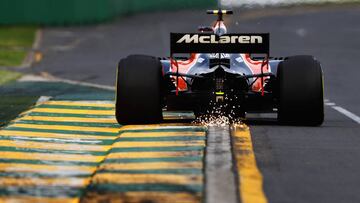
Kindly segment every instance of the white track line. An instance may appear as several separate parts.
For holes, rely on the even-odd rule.
[[[342,114],[359,124],[360,124],[360,117],[353,113],[349,111],[342,107],[338,106],[334,103],[329,101],[330,100],[325,100],[325,105],[330,107]]]
[[[49,96],[40,96],[36,103],[38,105],[48,101],[53,97]]]
[[[332,108],[336,110],[346,116],[359,124],[360,124],[360,117],[349,111],[341,107],[337,106],[332,106]]]
[[[88,87],[92,87],[100,89],[109,90],[114,90],[116,89],[115,86],[113,86],[101,85],[92,83],[76,81],[64,79],[58,78],[53,79],[57,82],[61,82],[74,85],[78,85]]]
[[[81,86],[92,87],[107,90],[113,90],[117,89],[113,86],[102,85],[85,82],[71,80],[59,78],[53,76],[47,73],[46,76],[47,77],[37,75],[33,75],[29,74],[22,77],[17,81],[22,82],[60,82],[68,84],[77,85]]]

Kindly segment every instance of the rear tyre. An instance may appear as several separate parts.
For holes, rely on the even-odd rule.
[[[161,88],[162,80],[161,63],[157,58],[148,56],[136,55],[133,55],[121,60],[117,69],[116,96],[116,118],[119,123],[123,125],[134,124],[143,124],[158,123],[162,121],[162,106],[163,100]]]
[[[323,86],[323,78],[320,63],[311,56],[293,56],[280,63],[277,71],[278,85],[278,120],[283,124],[298,125],[317,126],[322,124],[324,120],[324,109]]]

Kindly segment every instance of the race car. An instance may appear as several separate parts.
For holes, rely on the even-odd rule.
[[[141,55],[131,55],[120,60],[117,71],[116,94],[116,118],[121,125],[159,123],[163,121],[163,110],[174,111],[180,111],[191,110],[197,117],[212,111],[208,111],[215,106],[221,107],[221,111],[230,114],[232,118],[246,118],[246,113],[277,113],[279,122],[283,124],[295,125],[318,126],[322,124],[324,119],[323,78],[321,64],[312,56],[304,55],[285,57],[269,57],[269,33],[237,33],[229,34],[222,16],[234,14],[232,10],[210,10],[206,12],[217,16],[217,21],[213,26],[205,27],[200,27],[197,33],[170,33],[171,49],[170,57],[156,57]]]

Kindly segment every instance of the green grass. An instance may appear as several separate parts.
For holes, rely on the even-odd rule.
[[[0,50],[0,66],[12,67],[16,66],[21,65],[22,61],[23,61],[27,54],[27,52],[23,50],[23,51],[5,50]]]
[[[37,28],[32,26],[24,27],[3,26],[1,26],[0,29],[0,47],[3,48],[8,48],[19,47],[30,48],[32,45],[35,37],[35,33]]]
[[[18,79],[21,75],[20,73],[9,71],[4,70],[0,70],[0,85],[2,85],[11,81]]]
[[[38,28],[31,26],[22,27],[12,26],[0,26],[0,66],[8,66],[8,67],[21,65],[29,49],[31,49],[35,37],[36,29]]]
[[[12,96],[12,95],[1,94],[0,105],[0,128],[4,126],[14,119],[22,112],[23,112],[36,103],[38,96],[25,96],[20,93],[15,92],[11,92],[11,94],[20,94]],[[17,72],[2,70],[0,68],[0,88],[7,88],[2,85],[17,79],[23,74]]]

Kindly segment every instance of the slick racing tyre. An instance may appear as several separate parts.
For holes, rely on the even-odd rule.
[[[277,73],[278,83],[278,120],[283,124],[295,125],[318,126],[322,124],[324,120],[323,78],[320,63],[311,56],[293,56],[282,62],[279,65]]]
[[[162,93],[161,88],[162,74],[161,70],[162,68],[161,63],[157,58],[148,56],[136,55],[132,55],[120,61],[117,71],[116,94],[116,118],[120,125],[137,124],[143,124],[158,123],[162,121]]]

